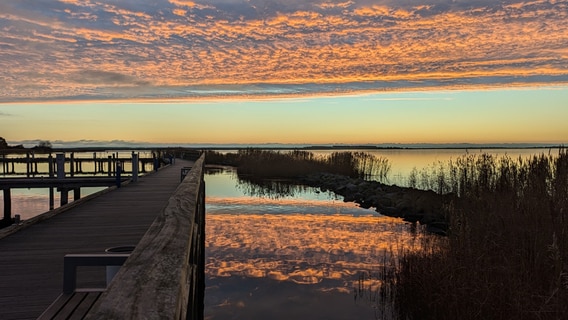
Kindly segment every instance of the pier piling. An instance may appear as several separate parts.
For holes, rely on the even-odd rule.
[[[3,189],[4,210],[4,215],[3,219],[5,223],[7,223],[12,220],[11,219],[11,190],[9,189]]]

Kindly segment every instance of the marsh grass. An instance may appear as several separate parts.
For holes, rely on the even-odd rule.
[[[237,167],[238,176],[247,176],[254,180],[275,179],[296,179],[310,174],[323,172],[344,175],[355,178],[385,180],[390,170],[390,164],[386,158],[378,157],[362,152],[335,152],[325,156],[318,156],[310,152],[301,150],[279,151],[256,149],[241,149],[234,153],[223,154],[213,151],[207,151],[206,158],[209,163],[231,165]]]
[[[421,251],[403,254],[397,267],[396,286],[396,302],[399,319],[568,319],[568,152],[563,149],[556,155],[540,155],[527,159],[497,158],[490,155],[468,155],[450,163],[446,166],[439,164],[430,168],[428,172],[415,172],[410,179],[417,186],[455,195],[454,199],[446,209],[446,214],[450,224],[450,235],[426,246]]]

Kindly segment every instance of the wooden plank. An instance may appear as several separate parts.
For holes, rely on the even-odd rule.
[[[74,294],[61,294],[38,318],[38,320],[47,320],[54,319],[60,311],[67,303],[72,298]]]
[[[89,293],[85,298],[81,304],[76,308],[74,313],[72,315],[68,320],[82,320],[91,309],[100,296],[101,296],[102,292],[89,292]]]
[[[82,302],[87,295],[87,293],[85,292],[74,292],[64,305],[56,315],[53,319],[67,319],[72,315],[75,310]]]
[[[39,320],[63,319],[67,320],[74,319],[83,319],[88,312],[100,296],[102,292],[101,290],[93,290],[89,291],[80,291],[61,295],[54,302],[38,319]]]

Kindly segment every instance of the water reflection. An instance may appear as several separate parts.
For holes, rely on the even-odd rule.
[[[374,211],[360,208],[352,203],[346,203],[329,193],[318,192],[311,188],[299,188],[293,196],[265,197],[253,196],[247,193],[251,188],[236,187],[240,184],[232,171],[223,171],[206,177],[207,193],[206,256],[206,319],[267,319],[311,318],[318,319],[375,319],[377,315],[377,305],[366,300],[354,299],[360,290],[363,281],[365,288],[378,285],[379,280],[370,276],[382,267],[391,254],[403,246],[411,248],[419,241],[408,225],[397,219],[381,216]],[[215,186],[223,184],[234,187],[228,194]]]
[[[298,185],[294,185],[287,182],[289,181],[265,180],[266,181],[260,180],[252,181],[246,177],[241,177],[237,186],[240,189],[245,193],[252,196],[260,197],[277,198],[294,197],[296,193],[306,192],[306,187]]]
[[[29,189],[11,189],[11,196],[12,216],[19,214],[22,220],[26,220],[45,212],[49,211],[49,188],[31,188]],[[85,197],[91,194],[105,189],[105,187],[83,187],[81,190],[81,198]],[[54,208],[58,208],[60,205],[60,192],[54,192]],[[0,216],[3,216],[4,212],[4,207],[0,205]],[[3,204],[3,194],[0,192],[0,204]],[[73,193],[70,193],[70,199],[73,200]]]

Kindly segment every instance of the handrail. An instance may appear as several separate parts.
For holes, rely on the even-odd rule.
[[[203,178],[204,155],[202,155],[170,198],[166,207],[162,210],[101,297],[85,319],[203,319],[204,269],[205,184]]]

